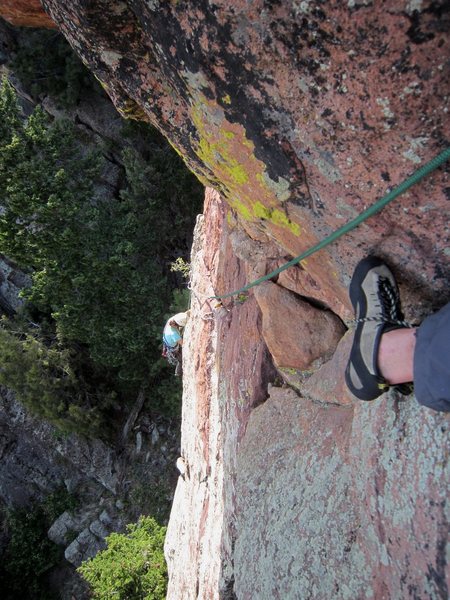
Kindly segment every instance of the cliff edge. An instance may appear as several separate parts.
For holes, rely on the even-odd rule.
[[[165,546],[170,576],[168,598],[173,599],[360,598],[447,598],[449,572],[446,561],[448,521],[447,500],[449,445],[448,416],[420,407],[412,396],[405,398],[392,391],[373,403],[357,402],[344,388],[343,369],[352,335],[344,335],[331,359],[293,387],[285,384],[275,369],[263,337],[263,317],[253,294],[221,304],[211,298],[222,285],[242,283],[249,275],[249,264],[236,257],[231,242],[235,234],[229,208],[216,192],[207,190],[204,214],[198,218],[192,255],[192,315],[185,334],[183,415],[181,444],[183,473],[178,482]],[[278,312],[282,320],[285,305],[278,305]]]

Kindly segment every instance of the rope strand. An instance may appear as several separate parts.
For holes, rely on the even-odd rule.
[[[450,158],[450,147],[448,147],[437,156],[418,169],[408,178],[387,194],[346,224],[335,231],[318,243],[268,274],[259,278],[243,287],[235,291],[227,293],[223,295],[211,296],[211,298],[220,300],[245,292],[255,286],[274,277],[283,271],[296,264],[332,243],[358,226],[366,220],[381,211],[385,206],[440,166]]]

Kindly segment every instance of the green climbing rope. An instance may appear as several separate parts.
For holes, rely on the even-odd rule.
[[[380,199],[367,209],[362,212],[355,218],[335,231],[318,243],[273,271],[237,290],[220,296],[212,296],[212,298],[221,300],[235,295],[243,293],[265,281],[271,279],[283,271],[296,264],[335,241],[358,226],[363,222],[383,209],[389,203],[436,169],[445,162],[450,159],[450,146],[433,159],[418,169],[408,178],[390,192]]]

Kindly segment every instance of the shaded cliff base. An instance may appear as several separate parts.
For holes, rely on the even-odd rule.
[[[26,508],[31,516],[38,505],[54,493],[63,491],[70,495],[74,503],[55,518],[47,533],[49,539],[59,546],[64,557],[48,573],[50,588],[63,600],[82,600],[89,596],[87,587],[75,570],[81,563],[105,548],[105,537],[111,533],[124,531],[127,524],[137,521],[141,514],[150,514],[162,522],[166,521],[176,481],[175,461],[179,453],[178,424],[161,418],[151,418],[148,411],[143,411],[135,422],[132,431],[120,449],[96,439],[89,440],[75,435],[62,435],[48,423],[33,417],[16,401],[12,392],[0,388],[0,554],[6,564],[8,556],[5,552],[9,541],[9,532],[5,533],[4,512],[11,509]],[[25,547],[23,557],[29,549]]]
[[[216,193],[208,189],[204,215],[198,219],[192,256],[192,317],[186,329],[184,352],[184,393],[181,451],[186,471],[177,486],[166,542],[166,552],[170,576],[168,598],[228,599],[365,598],[447,598],[446,537],[449,516],[446,501],[449,450],[448,417],[420,407],[412,396],[405,399],[391,392],[373,403],[358,403],[345,389],[343,373],[352,335],[336,315],[308,302],[307,295],[292,292],[273,282],[248,295],[218,305],[208,297],[237,288],[255,276],[257,244],[234,230],[233,216]],[[311,354],[311,345],[321,350]]]

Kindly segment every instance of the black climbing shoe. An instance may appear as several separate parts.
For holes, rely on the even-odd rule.
[[[345,374],[346,383],[351,393],[361,400],[369,401],[373,400],[389,389],[389,385],[379,372],[377,361],[380,339],[382,334],[388,331],[409,326],[404,320],[401,310],[398,288],[392,272],[383,261],[375,257],[369,257],[359,262],[353,275],[349,291],[352,304],[355,311],[356,328],[352,347]],[[403,386],[399,386],[397,390],[403,393],[411,393]]]

